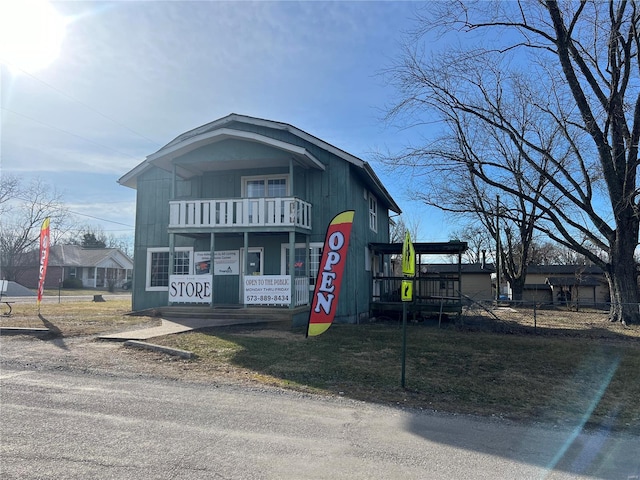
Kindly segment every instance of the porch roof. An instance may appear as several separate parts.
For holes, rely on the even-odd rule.
[[[436,255],[451,254],[457,254],[465,252],[469,245],[465,242],[453,241],[447,242],[412,243],[416,254],[432,254]],[[403,243],[370,243],[369,246],[370,249],[381,254],[401,254],[403,249]]]

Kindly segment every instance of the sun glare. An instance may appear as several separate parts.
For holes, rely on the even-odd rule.
[[[65,32],[66,22],[65,18],[57,12],[47,0],[0,0],[0,62],[9,68],[15,73],[22,71],[33,72],[47,67],[58,57]]]

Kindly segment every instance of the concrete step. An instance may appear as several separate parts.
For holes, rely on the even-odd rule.
[[[290,321],[294,315],[303,311],[308,311],[308,307],[300,307],[295,309],[283,308],[253,307],[213,307],[215,308],[205,307],[168,306],[157,308],[155,314],[163,318],[172,319],[197,318],[212,319],[235,319],[233,320],[244,319],[253,322],[263,319],[266,321]]]

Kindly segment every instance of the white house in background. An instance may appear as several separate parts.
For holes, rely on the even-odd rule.
[[[133,267],[133,260],[119,249],[113,248],[86,248],[76,245],[51,245],[45,284],[45,288],[56,288],[67,279],[81,279],[83,288],[98,288],[121,287],[127,280],[131,279]],[[39,268],[37,261],[39,256],[35,255],[35,263],[19,272],[17,281],[21,284],[31,288],[37,288]]]

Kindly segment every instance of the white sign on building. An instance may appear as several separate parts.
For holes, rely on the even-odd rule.
[[[171,275],[169,279],[169,302],[182,303],[211,303],[212,297],[212,275]]]
[[[216,251],[214,258],[214,275],[239,275],[240,269],[240,258],[238,250],[228,250],[224,251]]]
[[[289,305],[291,302],[291,277],[287,275],[257,275],[255,276],[246,276],[244,280],[244,304],[250,304]]]
[[[225,275],[239,275],[240,268],[239,251],[237,250],[226,250],[222,251],[216,251],[214,255],[214,275],[218,276]],[[199,252],[194,252],[194,256],[195,274],[207,274],[211,273],[210,268],[210,252],[206,251]]]

